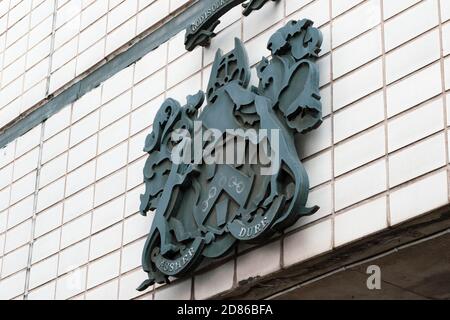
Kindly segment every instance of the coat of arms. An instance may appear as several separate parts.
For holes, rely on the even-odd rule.
[[[271,60],[263,58],[257,67],[259,86],[249,88],[251,73],[246,51],[239,39],[235,39],[235,49],[224,56],[219,49],[216,55],[206,93],[200,92],[187,98],[187,103],[183,105],[172,99],[167,99],[160,108],[154,121],[152,131],[147,137],[144,150],[149,154],[144,170],[145,192],[141,197],[141,211],[144,215],[154,210],[154,220],[143,251],[142,265],[149,278],[137,290],[143,290],[154,283],[167,283],[170,277],[182,277],[193,271],[203,258],[216,258],[224,255],[232,249],[238,241],[257,243],[295,223],[300,217],[313,214],[319,207],[306,208],[309,187],[308,176],[300,160],[294,144],[295,135],[306,133],[318,127],[322,121],[319,87],[319,72],[316,63],[322,42],[322,36],[319,30],[313,27],[313,21],[306,20],[292,21],[275,33],[268,42],[268,48],[272,54]]]

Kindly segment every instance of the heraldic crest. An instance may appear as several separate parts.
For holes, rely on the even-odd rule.
[[[270,59],[265,58],[257,65],[258,87],[249,86],[251,73],[246,51],[239,39],[235,39],[235,49],[224,56],[218,49],[213,66],[206,94],[201,91],[187,98],[187,103],[183,106],[175,99],[167,99],[160,108],[153,123],[152,131],[146,138],[144,151],[149,154],[144,170],[145,193],[141,197],[141,212],[144,216],[150,211],[154,212],[154,219],[142,254],[142,265],[149,278],[137,289],[141,291],[155,283],[167,283],[170,277],[182,277],[192,272],[204,258],[218,258],[228,253],[239,242],[258,243],[294,224],[300,217],[314,214],[319,207],[306,208],[309,188],[308,176],[299,158],[294,142],[296,134],[304,134],[320,126],[322,118],[319,84],[319,73],[316,63],[322,42],[322,35],[309,19],[290,22],[273,34],[267,45],[272,55]],[[243,142],[246,151],[233,158],[234,162],[222,161],[198,161],[198,156],[203,157],[206,151],[217,159],[219,146],[230,140]],[[261,150],[267,154],[265,161],[238,161],[244,159],[254,159]],[[200,134],[203,139],[199,142],[193,137],[202,132],[214,132],[214,135]],[[251,130],[271,134],[246,135]],[[226,156],[234,154],[227,149]]]

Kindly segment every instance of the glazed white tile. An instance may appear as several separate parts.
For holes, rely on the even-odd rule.
[[[412,146],[390,155],[389,160],[389,166],[390,186],[392,187],[407,181],[438,168],[446,164],[446,151],[444,134],[441,133],[418,143]]]
[[[434,0],[426,0],[428,1],[423,1],[419,4],[403,12],[385,23],[385,42],[386,50],[388,51],[424,32],[434,27],[439,23],[438,10],[438,1]]]
[[[258,249],[250,251],[250,252],[240,256],[237,259],[237,264],[236,271],[237,281],[245,280],[252,277],[263,276],[267,275],[276,271],[280,269],[281,241],[275,241]]]
[[[385,130],[384,126],[379,126],[362,134],[345,141],[346,142],[341,143],[335,147],[334,158],[334,172],[336,176],[338,176],[349,171],[372,161],[385,155]]]
[[[57,278],[56,293],[56,300],[64,300],[72,297],[82,292],[85,288],[86,278],[87,273],[86,266],[75,270],[62,277]]]
[[[333,96],[334,106],[334,110],[338,110],[343,107],[381,88],[383,84],[382,69],[382,59],[378,59],[373,62],[364,66],[352,73],[338,80],[334,84]]]
[[[25,289],[26,272],[25,270],[15,274],[12,276],[2,280],[0,280],[0,299],[4,300],[13,298],[23,293]]]
[[[157,300],[190,300],[191,298],[192,280],[190,279],[183,280],[185,281],[178,282],[171,286],[165,286],[156,291],[154,299]]]
[[[89,248],[89,239],[85,240],[77,243],[65,249],[61,250],[59,256],[60,256],[58,264],[58,274],[61,275],[74,270],[78,268],[88,262]]]
[[[122,273],[127,272],[136,268],[139,268],[142,262],[141,260],[142,256],[142,249],[144,246],[146,239],[142,239],[123,247],[122,251],[121,270]]]
[[[331,2],[332,8],[332,16],[335,17],[347,11],[358,4],[362,2],[362,0],[335,0]]]
[[[313,257],[331,250],[332,248],[332,226],[331,219],[329,219],[287,236],[284,240],[284,250],[283,254],[284,264],[286,267],[304,261]],[[316,236],[320,234],[320,238]]]
[[[371,197],[386,190],[387,186],[386,167],[386,160],[382,159],[368,165],[340,178],[335,181],[335,209],[339,210],[358,202]]]
[[[119,280],[114,280],[105,284],[88,291],[86,294],[86,300],[113,300],[117,299],[119,284]]]
[[[94,191],[94,187],[91,186],[77,193],[70,197],[65,199],[64,204],[64,217],[63,221],[65,223],[77,217],[93,208]]]
[[[386,77],[387,83],[391,83],[412,72],[439,59],[440,57],[440,48],[439,31],[435,29],[399,48],[386,55]]]
[[[338,78],[343,75],[365,64],[381,55],[382,51],[381,27],[376,27],[376,28],[338,48],[333,51],[333,75],[334,79]]]
[[[35,237],[39,237],[44,234],[56,228],[61,225],[62,221],[62,204],[60,203],[36,215],[35,230]]]
[[[218,293],[231,289],[233,285],[234,269],[234,261],[232,260],[212,270],[206,272],[195,277],[194,287],[195,293],[195,299],[199,300],[203,300],[207,298],[211,297]],[[215,284],[214,286],[211,286],[211,282]]]
[[[117,276],[118,276],[120,267],[120,252],[115,252],[110,254],[105,257],[95,261],[89,265],[88,269],[87,288],[91,288],[102,283],[107,281]]]
[[[419,0],[405,0],[395,1],[387,0],[383,0],[383,7],[384,19],[387,19],[419,2],[421,1]]]
[[[443,111],[443,102],[441,98],[429,102],[399,117],[392,119],[388,122],[388,137],[389,153],[436,132],[444,128]],[[414,131],[410,129],[414,127]]]
[[[91,237],[90,252],[89,259],[94,260],[104,255],[120,248],[122,240],[122,223],[119,223],[94,235]]]
[[[61,228],[59,228],[39,238],[35,241],[33,245],[32,256],[32,262],[33,264],[54,254],[58,253],[59,249],[61,233]]]
[[[387,97],[387,111],[389,117],[393,116],[410,108],[442,92],[442,88],[440,74],[441,72],[439,63],[436,63],[424,69],[423,69],[404,79],[389,86],[386,91]],[[405,94],[406,91],[410,94]]]
[[[391,193],[390,197],[391,215],[391,224],[395,225],[402,222],[442,206],[448,203],[448,184],[446,171],[442,171],[430,175],[411,184],[409,184]],[[433,190],[433,192],[429,192],[429,190]]]
[[[376,199],[341,214],[335,217],[334,231],[335,246],[340,246],[352,241],[362,238],[385,228],[387,228],[387,215],[386,198],[384,195],[383,197]]]
[[[100,207],[96,208],[93,212],[92,228],[92,232],[95,233],[120,221],[123,217],[125,200],[125,196],[121,196],[108,202]]]
[[[378,91],[378,92],[363,99],[357,102],[334,114],[334,142],[339,142],[376,124],[384,120],[384,96],[382,91]]]
[[[380,0],[369,0],[333,20],[333,27],[332,31],[333,35],[333,47],[336,47],[366,31],[369,30],[379,24],[381,19],[380,4]]]

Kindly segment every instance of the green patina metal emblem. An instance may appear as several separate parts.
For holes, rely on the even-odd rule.
[[[215,28],[220,24],[219,18],[221,17],[231,9],[241,3],[244,8],[243,14],[247,16],[254,11],[262,8],[269,0],[213,0],[208,8],[196,18],[192,24],[186,29],[185,46],[188,51],[191,51],[198,46],[208,46],[212,38],[216,36],[214,32]],[[270,0],[274,2],[279,0]]]
[[[152,131],[147,137],[144,150],[149,153],[144,169],[145,192],[141,197],[141,212],[145,215],[150,211],[154,211],[154,220],[143,251],[142,265],[149,278],[137,290],[143,290],[154,283],[167,283],[170,277],[182,277],[193,272],[203,258],[218,258],[228,253],[238,241],[258,243],[294,224],[300,217],[313,214],[319,207],[306,208],[309,188],[308,176],[299,158],[294,142],[295,134],[304,134],[318,127],[322,121],[319,87],[319,73],[316,63],[322,42],[322,36],[319,30],[313,27],[313,21],[306,20],[292,21],[275,33],[269,40],[268,47],[272,55],[271,60],[263,58],[256,68],[260,85],[249,87],[251,73],[246,52],[240,40],[236,38],[234,50],[224,55],[218,50],[213,66],[206,94],[202,92],[187,97],[187,103],[183,106],[175,99],[167,99],[160,108],[154,121]],[[243,152],[226,150],[225,157],[220,158],[217,151],[238,139],[245,148]],[[264,161],[259,156],[261,152],[268,155]],[[212,156],[213,161],[206,161],[205,155]],[[249,131],[259,133],[255,136],[249,135]],[[232,161],[216,161],[225,158]],[[262,172],[270,166],[271,171]],[[197,135],[203,138],[196,140]]]

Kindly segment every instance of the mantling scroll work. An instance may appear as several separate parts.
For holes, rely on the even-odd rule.
[[[180,278],[192,274],[203,259],[212,259],[224,256],[239,242],[260,243],[295,223],[299,218],[313,214],[318,210],[317,206],[310,208],[306,206],[309,189],[308,175],[300,160],[294,143],[295,139],[319,127],[322,122],[321,98],[319,92],[319,71],[316,63],[322,42],[322,36],[311,20],[290,21],[271,37],[268,44],[272,59],[263,58],[257,67],[259,87],[249,86],[251,74],[246,51],[240,39],[235,39],[235,49],[224,56],[218,49],[213,66],[206,94],[201,91],[189,97],[184,105],[173,99],[167,99],[160,108],[153,123],[152,131],[146,139],[144,150],[149,154],[144,169],[145,192],[141,197],[141,211],[143,215],[154,214],[153,222],[143,250],[142,265],[148,277],[137,290],[143,290],[155,283],[167,283],[170,277]]]
[[[186,50],[190,51],[194,50],[197,46],[202,46],[204,47],[209,45],[212,38],[217,35],[213,32],[220,23],[219,19],[234,7],[240,4],[244,7],[243,13],[246,17],[254,11],[261,9],[269,0],[213,0],[208,8],[199,16],[195,20],[186,30],[185,43]],[[279,0],[270,0],[274,2]]]

